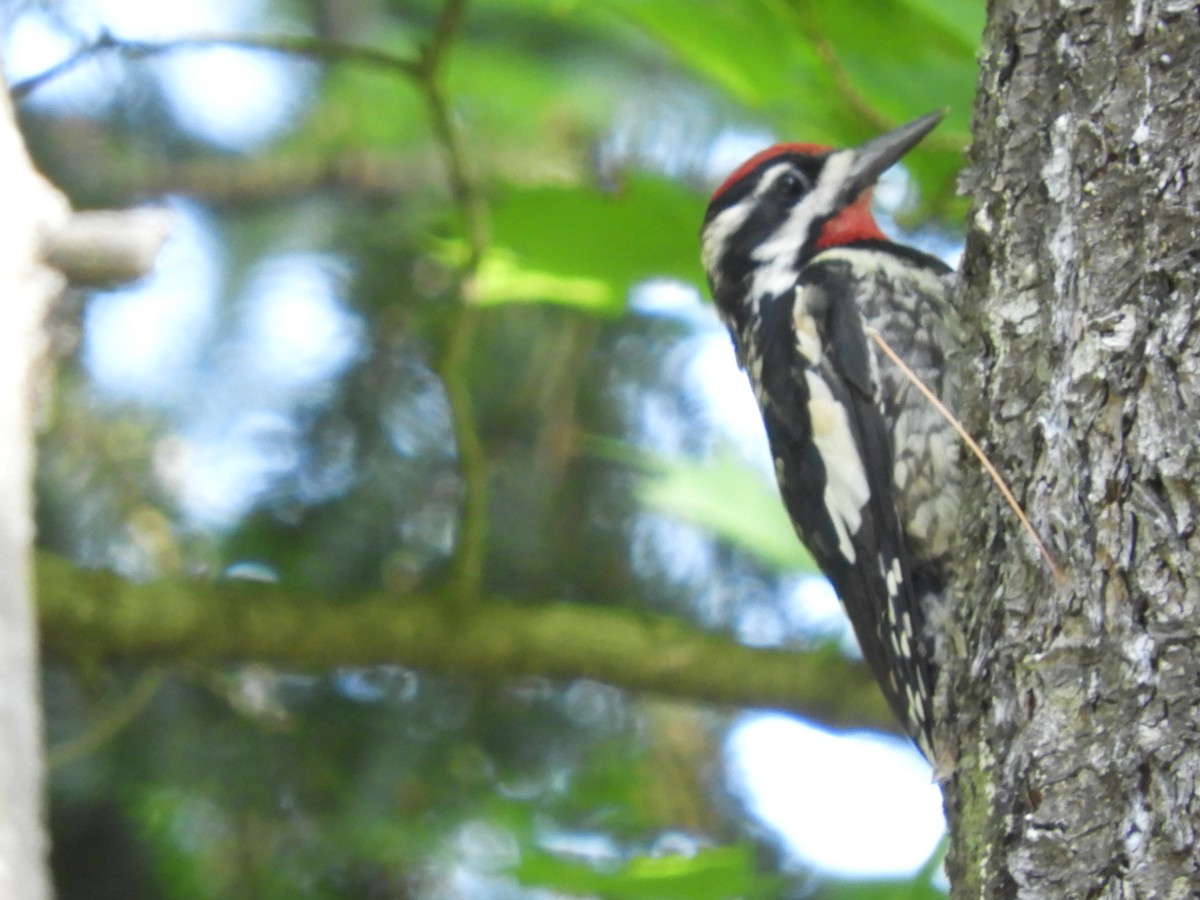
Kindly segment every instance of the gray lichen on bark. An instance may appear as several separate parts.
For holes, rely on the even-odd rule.
[[[1200,169],[1200,6],[1167,0],[991,0],[969,170],[963,185],[975,200],[964,263],[964,311],[972,325],[978,407],[965,411],[1068,575],[1057,585],[981,479],[966,507],[984,512],[968,525],[972,558],[961,575],[956,616],[971,650],[945,670],[945,686],[959,766],[946,792],[953,837],[948,868],[958,897],[1200,897],[1200,490]]]

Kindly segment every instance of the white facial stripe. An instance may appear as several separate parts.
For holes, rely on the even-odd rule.
[[[796,276],[795,257],[815,221],[834,212],[840,198],[841,189],[854,160],[854,150],[843,150],[831,154],[826,161],[816,185],[793,209],[781,227],[754,251],[754,260],[765,264],[758,267],[754,276],[754,293],[758,296],[769,293],[777,296],[785,292],[794,284]]]
[[[711,220],[703,230],[701,255],[704,268],[711,276],[719,272],[719,263],[729,239],[745,222],[754,208],[754,200],[749,197],[724,210]]]
[[[863,510],[870,496],[868,483],[844,406],[834,398],[828,386],[817,371],[810,369],[805,374],[810,393],[808,408],[813,430],[813,439],[826,469],[826,484],[823,500],[838,537],[839,550],[848,561],[855,562],[856,555],[850,536],[860,528]]]
[[[775,182],[786,173],[795,169],[790,163],[781,162],[767,169],[760,178],[753,192],[734,205],[724,210],[713,219],[704,230],[702,238],[702,260],[707,272],[718,272],[717,264],[730,237],[740,229],[760,202],[762,196],[773,188]]]
[[[760,198],[774,188],[775,183],[786,173],[796,173],[796,168],[793,164],[786,162],[780,162],[766,170],[761,177],[753,193],[754,198]]]

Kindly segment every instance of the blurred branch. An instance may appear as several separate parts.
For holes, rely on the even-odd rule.
[[[486,227],[482,197],[469,173],[462,136],[455,126],[441,86],[441,68],[450,46],[462,25],[467,5],[466,0],[447,0],[431,39],[424,46],[417,67],[417,74],[429,111],[433,132],[444,153],[452,192],[462,220],[470,251],[462,270],[464,277],[469,278],[474,272],[482,257],[486,242]]]
[[[47,766],[51,771],[94,753],[136,718],[156,695],[164,680],[164,673],[158,669],[153,669],[141,675],[130,690],[90,728],[81,734],[47,749]]]
[[[143,277],[149,272],[170,229],[172,214],[165,209],[133,209],[135,210],[73,212],[62,225],[44,236],[41,249],[43,258],[62,273],[73,285],[105,286],[125,283]]]
[[[447,0],[431,36],[415,59],[364,46],[334,42],[310,36],[280,35],[267,36],[217,34],[199,35],[159,42],[127,40],[105,33],[60,63],[13,86],[10,92],[15,99],[24,98],[42,86],[65,75],[94,56],[111,52],[132,59],[142,59],[188,50],[218,47],[265,51],[329,62],[347,62],[406,76],[415,80],[428,104],[433,132],[446,157],[451,190],[462,217],[471,252],[466,269],[473,272],[483,249],[486,232],[482,198],[469,176],[461,138],[454,127],[440,84],[442,66],[465,16],[467,0]]]
[[[290,151],[269,155],[239,155],[200,156],[178,159],[128,151],[122,160],[110,163],[110,158],[121,151],[104,142],[106,137],[89,129],[85,140],[79,137],[79,121],[45,121],[41,125],[49,141],[76,142],[90,155],[63,154],[61,164],[77,168],[70,178],[80,193],[99,203],[117,207],[166,193],[183,193],[209,206],[229,209],[248,208],[298,199],[318,190],[330,190],[371,200],[405,201],[429,174],[428,154],[415,149],[390,152],[348,147],[327,148],[317,151]]]
[[[466,368],[476,328],[477,312],[462,299],[449,324],[436,367],[445,388],[454,430],[459,463],[464,486],[464,496],[461,525],[455,550],[454,569],[458,592],[467,597],[477,596],[481,588],[486,555],[490,508],[489,468],[486,451],[476,425],[474,406],[467,381]]]
[[[92,43],[84,46],[62,62],[11,87],[13,99],[22,99],[45,84],[63,76],[95,56],[112,52],[131,59],[143,59],[187,50],[220,47],[265,51],[326,61],[343,61],[419,78],[422,62],[364,46],[345,44],[307,36],[280,35],[275,36],[233,35],[199,35],[160,42],[126,40],[104,33]]]
[[[465,370],[470,357],[477,313],[470,305],[471,281],[485,251],[487,237],[486,212],[482,195],[469,170],[464,141],[442,87],[444,64],[466,17],[467,0],[445,0],[430,36],[415,59],[368,48],[306,36],[266,36],[203,35],[161,42],[127,41],[106,33],[58,65],[13,87],[13,97],[23,97],[99,53],[112,52],[138,59],[190,49],[221,46],[281,53],[327,61],[347,62],[397,73],[413,80],[427,105],[432,133],[446,162],[447,179],[467,242],[468,256],[459,269],[456,284],[457,304],[446,329],[437,369],[447,390],[465,488],[461,530],[455,556],[455,573],[463,593],[472,595],[478,592],[486,553],[489,507],[489,490],[486,453],[478,433]]]
[[[446,0],[443,6],[431,37],[423,46],[418,67],[419,75],[426,80],[432,81],[438,73],[442,61],[462,26],[468,4],[467,0]]]
[[[43,650],[49,659],[151,663],[260,661],[300,669],[397,664],[427,671],[493,680],[539,677],[555,679],[592,678],[626,689],[699,702],[783,709],[843,727],[894,728],[883,700],[864,667],[830,651],[804,653],[743,647],[727,637],[706,633],[679,620],[618,609],[562,603],[523,606],[497,597],[465,604],[463,597],[371,594],[338,603],[275,585],[247,581],[130,583],[108,572],[82,570],[60,558],[41,553],[37,565]]]
[[[458,590],[465,596],[475,596],[480,590],[486,556],[489,518],[489,478],[486,452],[478,432],[466,371],[477,323],[477,312],[470,304],[471,282],[486,250],[487,234],[484,200],[469,172],[463,136],[455,124],[441,84],[442,67],[455,37],[459,34],[466,12],[467,0],[446,0],[430,40],[423,46],[418,67],[419,85],[427,105],[434,135],[444,154],[451,188],[467,241],[468,256],[459,268],[457,282],[458,304],[448,323],[436,368],[447,392],[465,491],[461,529],[455,551],[454,567]]]

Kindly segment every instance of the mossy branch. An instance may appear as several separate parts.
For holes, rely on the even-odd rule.
[[[865,668],[833,651],[799,652],[744,647],[727,637],[703,632],[677,619],[619,609],[563,603],[528,605],[496,598],[467,603],[466,598],[435,595],[390,596],[380,592],[338,602],[271,584],[247,581],[130,583],[111,573],[78,568],[61,558],[41,553],[37,565],[42,640],[45,657],[62,661],[215,664],[257,661],[308,671],[394,663],[425,671],[498,681],[532,676],[560,680],[591,678],[625,689],[690,701],[786,710],[842,727],[891,728],[887,707]]]

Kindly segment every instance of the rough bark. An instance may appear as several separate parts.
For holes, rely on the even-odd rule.
[[[1177,0],[991,0],[966,189],[975,199],[964,263],[965,306],[973,324],[980,405],[970,417],[1068,574],[1057,584],[982,481],[967,508],[987,510],[969,525],[979,561],[964,577],[957,617],[969,652],[945,673],[959,766],[946,791],[953,842],[948,866],[956,897],[1088,898],[1200,897],[1200,559],[1197,421],[1200,403],[1200,6]]]
[[[48,301],[62,288],[62,277],[39,261],[42,238],[67,216],[67,204],[34,171],[26,155],[4,87],[0,81],[0,262],[0,897],[40,900],[51,895],[45,862],[46,843],[42,820],[42,749],[35,628],[32,606],[30,556],[33,534],[33,432],[31,412],[32,372],[42,346],[40,323]]]

